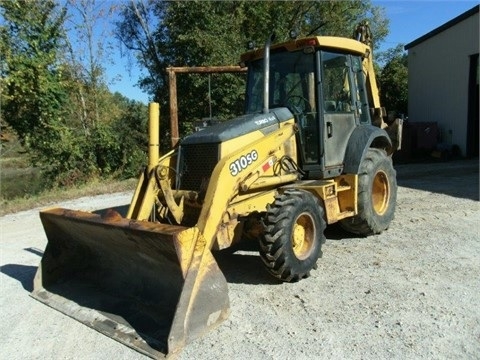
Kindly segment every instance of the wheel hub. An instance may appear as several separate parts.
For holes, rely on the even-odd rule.
[[[375,176],[373,180],[372,193],[372,199],[373,207],[375,211],[378,215],[383,215],[388,207],[390,195],[390,187],[387,174],[380,170]]]
[[[296,221],[293,229],[292,236],[292,246],[294,254],[297,258],[301,260],[307,258],[312,249],[314,243],[315,235],[315,229],[314,222],[311,216],[304,213],[299,216]]]

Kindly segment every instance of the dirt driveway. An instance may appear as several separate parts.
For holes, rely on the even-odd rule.
[[[334,227],[328,228],[323,257],[310,278],[294,284],[279,284],[266,273],[256,252],[245,251],[219,256],[218,260],[228,282],[232,314],[226,322],[203,338],[187,346],[180,356],[181,359],[387,359],[478,359],[480,355],[480,232],[479,168],[477,159],[447,163],[403,165],[397,167],[399,188],[396,216],[389,230],[380,235],[366,238],[353,237]],[[46,240],[38,215],[39,208],[1,217],[0,262],[0,359],[145,359],[142,355],[51,309],[28,296],[32,288],[32,280],[46,244]],[[88,210],[124,205],[130,201],[130,192],[82,199],[61,203],[61,207]]]

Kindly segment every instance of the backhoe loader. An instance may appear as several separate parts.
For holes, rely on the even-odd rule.
[[[391,156],[401,142],[401,121],[385,124],[385,109],[381,107],[372,62],[372,51],[363,33],[359,32],[356,39],[322,36],[312,36],[273,44],[274,36],[269,37],[263,48],[253,49],[241,56],[241,66],[247,67],[245,113],[237,118],[211,126],[187,136],[169,152],[159,156],[159,104],[150,104],[148,164],[142,172],[127,213],[123,215],[113,209],[100,214],[57,208],[41,211],[40,216],[49,241],[34,280],[34,298],[153,358],[178,353],[186,345],[226,319],[230,311],[227,282],[211,251],[233,248],[241,241],[258,241],[260,256],[268,272],[281,281],[292,282],[307,278],[321,256],[325,226],[338,222],[347,231],[363,236],[379,233],[387,229],[394,215],[397,187]]]

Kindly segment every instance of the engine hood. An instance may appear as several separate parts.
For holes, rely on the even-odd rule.
[[[279,126],[283,122],[292,119],[293,115],[288,108],[277,108],[271,110],[266,114],[262,113],[248,114],[208,127],[201,131],[192,134],[186,137],[181,141],[181,145],[185,145],[209,143],[220,143],[231,139],[240,136],[275,125]]]

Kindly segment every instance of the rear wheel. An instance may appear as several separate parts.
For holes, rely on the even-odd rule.
[[[352,233],[366,236],[380,233],[388,228],[394,216],[397,192],[396,173],[393,167],[391,157],[388,156],[384,150],[374,148],[370,148],[367,153],[360,166],[358,182],[358,214],[353,217],[341,220],[340,225],[346,230]]]
[[[268,270],[272,275],[283,281],[294,282],[309,276],[311,269],[316,268],[317,259],[322,256],[321,246],[325,239],[324,235],[325,225],[323,208],[316,197],[307,191],[291,189],[282,194],[277,196],[274,203],[268,206],[266,217],[264,221],[265,227],[264,233],[260,238],[260,255]]]

